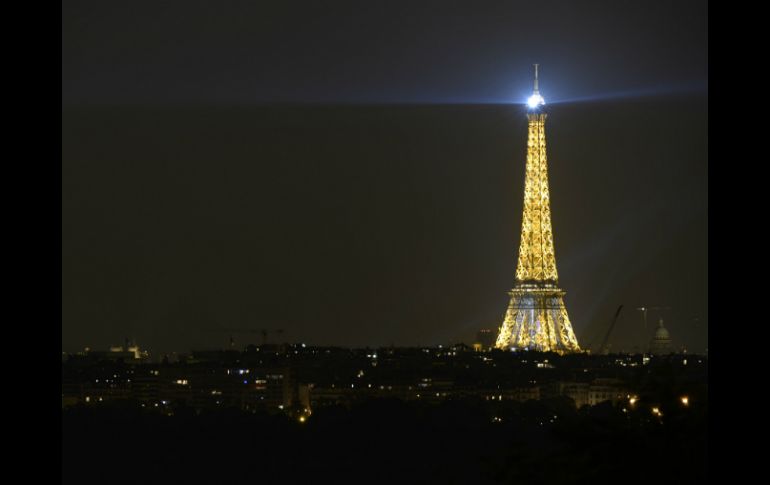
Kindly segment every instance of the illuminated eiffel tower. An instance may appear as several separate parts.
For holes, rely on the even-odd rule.
[[[563,353],[580,351],[563,300],[564,292],[559,288],[554,250],[547,171],[544,101],[538,90],[537,64],[535,64],[534,92],[528,101],[528,136],[523,217],[515,286],[510,292],[511,299],[496,341],[496,347],[502,349],[552,351]]]

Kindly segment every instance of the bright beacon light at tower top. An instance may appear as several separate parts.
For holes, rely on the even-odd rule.
[[[533,94],[528,98],[527,103],[528,107],[533,109],[545,104],[545,102],[543,98],[540,94]]]

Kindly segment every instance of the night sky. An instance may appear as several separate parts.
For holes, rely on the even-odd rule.
[[[228,327],[286,329],[280,340],[358,346],[470,343],[478,329],[500,326],[513,283],[521,222],[526,136],[525,98],[531,90],[532,62],[540,63],[541,91],[548,104],[547,142],[557,264],[568,310],[581,346],[597,345],[618,305],[625,304],[612,343],[617,350],[647,345],[638,306],[661,306],[675,345],[701,352],[708,346],[708,196],[707,2],[295,2],[67,2],[62,3],[62,350],[109,347],[128,337],[154,352],[222,347],[229,341]],[[234,334],[237,345],[261,341],[259,334]],[[651,328],[659,312],[649,313]]]

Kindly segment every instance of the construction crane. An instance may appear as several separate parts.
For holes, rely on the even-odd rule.
[[[615,325],[623,307],[622,303],[618,308],[612,320],[609,328],[599,348],[598,354],[603,354],[608,353],[609,349],[608,346],[608,342]]]

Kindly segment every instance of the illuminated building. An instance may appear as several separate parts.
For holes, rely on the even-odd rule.
[[[662,318],[660,318],[653,338],[650,344],[650,352],[653,354],[665,354],[671,352],[671,341],[668,330],[664,327]]]
[[[511,297],[495,346],[500,349],[554,351],[561,353],[580,351],[563,300],[564,292],[558,286],[558,278],[555,259],[550,207],[546,151],[544,101],[538,90],[537,65],[535,65],[534,91],[528,102],[528,137],[523,216],[515,286],[509,293]]]

